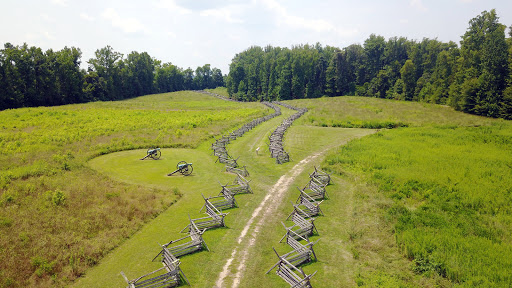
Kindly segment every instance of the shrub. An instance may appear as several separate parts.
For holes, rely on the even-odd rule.
[[[66,198],[65,194],[60,190],[56,189],[58,190],[52,191],[47,191],[46,194],[46,198],[52,205],[57,206],[62,206],[65,204]]]

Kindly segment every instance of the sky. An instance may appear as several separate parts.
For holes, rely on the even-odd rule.
[[[133,51],[146,52],[152,57],[164,62],[169,62],[184,69],[189,67],[194,69],[205,64],[221,69],[223,74],[227,74],[231,61],[235,55],[254,45],[263,47],[267,45],[289,47],[293,45],[317,43],[342,48],[352,44],[362,44],[372,33],[386,37],[402,36],[412,40],[420,40],[424,38],[435,38],[444,42],[453,41],[458,43],[469,26],[469,21],[485,10],[496,9],[500,22],[508,27],[512,26],[512,0],[361,0],[357,1],[341,0],[313,1],[291,0],[196,0],[192,1],[178,0],[148,0],[144,1],[124,0],[1,0],[0,45],[7,43],[18,45],[26,44],[44,49],[60,50],[66,46],[79,48],[82,52],[82,67],[86,69],[88,60],[94,57],[95,51],[109,45],[116,51],[126,55]]]

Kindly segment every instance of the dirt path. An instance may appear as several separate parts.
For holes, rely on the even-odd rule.
[[[315,153],[308,156],[295,165],[274,184],[265,197],[254,211],[237,238],[237,246],[235,246],[229,258],[225,263],[221,272],[218,276],[213,288],[222,288],[227,287],[238,288],[243,277],[245,270],[247,260],[252,248],[255,244],[262,228],[266,225],[271,216],[277,212],[285,195],[294,181],[304,170],[310,163],[316,161],[329,150],[339,147],[356,138],[358,138],[377,132],[374,130],[367,130],[352,136],[332,144]]]
[[[240,234],[237,241],[239,245],[244,241],[251,226],[258,216],[262,213],[262,216],[253,228],[247,243],[239,253],[237,248],[235,248],[223,268],[216,282],[216,287],[229,287],[224,285],[224,280],[229,274],[229,268],[235,257],[238,253],[241,254],[240,259],[241,259],[236,271],[235,278],[232,285],[228,286],[234,288],[238,287],[242,275],[244,271],[245,263],[249,251],[254,244],[259,232],[267,217],[275,212],[281,203],[281,200],[291,184],[300,173],[304,170],[305,166],[325,152],[325,149],[324,151],[311,155],[298,163],[286,174],[281,177],[262,201],[258,207],[254,211],[251,217]],[[270,201],[270,205],[266,203]]]

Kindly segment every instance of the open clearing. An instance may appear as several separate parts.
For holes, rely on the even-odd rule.
[[[269,155],[266,142],[271,132],[295,111],[283,108],[282,115],[260,125],[228,145],[228,152],[249,170],[253,194],[236,195],[239,208],[225,210],[227,227],[207,231],[203,236],[211,251],[181,256],[182,268],[193,287],[258,287],[263,283],[270,287],[283,287],[284,283],[275,273],[264,274],[278,260],[272,249],[281,254],[291,251],[287,245],[279,242],[290,222],[285,220],[298,196],[297,186],[302,188],[316,165],[333,173],[333,184],[326,187],[329,198],[320,205],[325,214],[314,221],[319,233],[311,237],[318,260],[302,267],[307,274],[318,271],[312,280],[313,287],[491,287],[510,282],[511,255],[510,170],[510,137],[512,130],[510,122],[468,115],[435,105],[354,97],[288,101],[291,105],[308,108],[309,112],[294,123],[285,134],[284,145],[292,161],[279,166]],[[4,267],[23,266],[19,271],[0,269],[0,284],[29,275],[28,286],[59,287],[72,283],[72,287],[126,287],[120,271],[132,279],[161,267],[160,263],[150,261],[160,250],[159,244],[183,237],[179,232],[188,224],[188,217],[201,217],[202,196],[218,196],[222,185],[233,181],[235,175],[224,173],[224,165],[216,163],[209,146],[216,136],[269,112],[259,103],[235,104],[189,92],[156,95],[110,104],[118,108],[117,115],[125,115],[124,121],[138,121],[140,104],[164,120],[169,107],[153,103],[161,100],[173,107],[186,106],[200,121],[159,121],[150,134],[158,138],[150,139],[143,127],[133,128],[131,124],[115,127],[97,125],[86,110],[94,107],[109,110],[109,103],[6,111],[4,144],[26,150],[17,161],[2,163],[12,168],[13,173],[0,177],[0,188],[5,189],[0,199],[0,240],[11,244],[0,246]],[[93,120],[75,131],[73,121],[63,124],[54,144],[38,147],[34,138],[45,134],[43,123],[66,119],[70,115]],[[161,159],[140,161],[150,143],[164,141]],[[166,176],[182,160],[193,163],[194,173],[190,176]],[[217,103],[226,108],[224,116],[201,121]],[[402,125],[407,127],[379,131],[339,126],[398,127]],[[97,136],[88,136],[89,127],[104,126]],[[69,130],[86,140],[73,143]],[[454,245],[464,245],[465,249],[450,249]],[[480,260],[466,264],[468,257]],[[33,115],[44,117],[34,123]],[[166,132],[157,132],[161,124]],[[235,117],[237,124],[227,123]],[[55,152],[49,155],[44,148]]]
[[[272,275],[263,275],[267,268],[266,263],[262,263],[258,270],[246,270],[245,266],[253,266],[255,259],[248,256],[254,253],[267,254],[272,251],[257,251],[255,241],[267,241],[258,237],[259,232],[269,230],[267,221],[276,218],[276,214],[285,204],[289,205],[288,197],[296,197],[296,189],[294,185],[303,185],[307,178],[299,179],[299,175],[307,175],[305,171],[312,170],[314,165],[319,165],[321,160],[320,156],[330,148],[337,147],[352,139],[372,133],[372,130],[311,127],[293,128],[285,137],[285,144],[292,156],[292,162],[281,165],[275,164],[275,160],[269,157],[265,142],[270,132],[286,117],[292,112],[283,110],[283,115],[260,125],[228,146],[230,153],[236,157],[240,156],[239,162],[247,167],[251,174],[251,184],[254,194],[236,196],[240,207],[225,211],[230,213],[226,218],[227,228],[208,230],[203,237],[211,250],[181,257],[183,271],[194,287],[212,287],[231,255],[236,256],[227,267],[223,279],[223,287],[231,287],[234,280],[242,286],[251,278],[261,279],[265,277],[272,287],[279,287],[283,284]],[[199,210],[203,203],[201,193],[207,196],[216,196],[220,190],[218,182],[225,183],[233,180],[233,175],[222,172],[224,166],[217,163],[208,148],[210,143],[205,143],[197,149],[162,149],[162,160],[138,160],[145,151],[139,150],[119,152],[99,157],[90,162],[90,166],[118,180],[133,184],[167,187],[177,187],[182,196],[178,202],[144,227],[132,237],[102,260],[99,265],[89,270],[86,275],[76,283],[73,287],[88,287],[92,285],[104,287],[122,287],[125,283],[119,272],[124,271],[128,276],[133,278],[160,267],[159,263],[149,262],[159,251],[158,243],[164,243],[180,237],[179,231],[187,225],[188,213],[193,218],[200,215]],[[176,163],[182,160],[194,163],[194,174],[189,177],[177,176],[169,177],[165,176]],[[280,238],[268,240],[277,244]],[[269,261],[273,262],[275,256],[269,255]],[[255,153],[259,146],[259,156]]]

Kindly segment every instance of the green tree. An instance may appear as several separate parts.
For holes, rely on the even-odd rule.
[[[415,75],[415,67],[412,61],[410,59],[405,62],[404,66],[400,69],[401,77],[402,81],[404,85],[404,100],[413,100],[416,83]]]
[[[364,64],[367,71],[366,76],[365,82],[371,81],[372,78],[376,77],[378,73],[384,66],[384,54],[386,47],[386,42],[384,37],[371,34],[369,38],[364,42],[364,49],[366,60]]]
[[[391,99],[399,100],[403,100],[404,98],[404,84],[402,79],[400,78],[398,78],[391,89],[388,90],[386,94],[386,98]]]
[[[507,39],[508,49],[508,71],[507,88],[504,90],[503,95],[502,104],[500,108],[500,116],[506,119],[512,119],[512,24],[509,28],[509,38]]]
[[[308,98],[314,98],[321,97],[325,93],[326,73],[327,67],[328,65],[322,52],[320,50],[319,54],[319,58],[317,62],[314,67],[313,77],[309,83],[309,87],[307,92]]]
[[[83,97],[85,101],[97,101],[106,100],[107,98],[106,82],[103,77],[100,77],[97,72],[91,70],[86,74],[84,78],[83,88]]]
[[[3,54],[3,50],[0,50],[0,110],[6,109],[9,107],[8,104],[8,96],[7,85],[8,85],[5,72],[5,65],[6,67],[4,52]]]
[[[462,38],[461,45],[461,52],[462,60],[460,63],[459,74],[458,78],[462,80],[459,91],[462,97],[459,101],[463,101],[458,106],[463,108],[464,111],[476,114],[496,117],[500,115],[500,107],[503,102],[503,93],[506,86],[506,75],[508,75],[508,69],[507,65],[508,53],[505,37],[505,26],[498,22],[498,17],[494,9],[489,12],[485,11],[478,16],[470,20],[468,29]]]
[[[162,93],[165,92],[171,92],[183,90],[185,89],[184,79],[184,75],[181,69],[171,63],[165,63],[161,65],[156,65],[155,79],[154,80],[157,91]]]
[[[373,89],[373,96],[379,98],[387,98],[387,92],[392,88],[393,84],[393,80],[397,78],[392,77],[394,73],[393,72],[392,66],[386,66],[385,69],[379,71],[379,72],[375,78],[371,80],[371,85],[370,85]]]
[[[248,101],[252,101],[256,100],[259,94],[261,87],[260,89],[259,80],[259,60],[262,60],[257,58],[253,60],[253,62],[247,65],[247,72],[246,76],[247,84],[247,93],[246,91],[247,96],[246,100]]]
[[[281,71],[280,79],[279,82],[280,82],[279,87],[280,87],[278,100],[287,100],[291,99],[292,91],[292,79],[291,66],[289,62],[288,62]]]
[[[184,89],[187,90],[193,90],[197,89],[194,85],[194,73],[193,71],[190,67],[183,71],[183,75]]]
[[[81,53],[80,49],[73,47],[70,48],[64,47],[65,48],[55,53],[56,68],[54,72],[58,85],[59,90],[58,93],[61,100],[59,104],[86,102],[87,100],[84,96],[82,86],[84,80],[84,74],[80,69],[81,57]]]
[[[292,52],[294,53],[291,68],[292,77],[291,82],[291,99],[300,99],[304,98],[305,94],[305,69],[305,65],[302,53],[303,54],[304,50],[302,49],[298,49]]]
[[[335,96],[337,92],[337,86],[336,88],[337,78],[337,66],[336,55],[333,55],[330,61],[325,73],[326,77],[325,84],[326,82],[325,89],[325,93],[329,96]]]
[[[128,76],[127,82],[132,86],[133,91],[131,96],[138,96],[145,95],[153,93],[153,86],[155,71],[155,60],[146,52],[139,53],[139,52],[134,51],[127,55],[125,62]]]
[[[225,87],[224,78],[221,70],[217,68],[213,68],[212,71],[212,88],[221,87]]]
[[[228,85],[228,91],[230,95],[237,94],[238,92],[238,87],[240,83],[245,77],[245,71],[243,65],[239,62],[234,60],[230,65],[230,72],[228,76],[228,81],[230,85]]]
[[[447,104],[449,95],[449,88],[455,79],[454,75],[456,70],[455,66],[456,64],[456,60],[459,55],[459,50],[453,42],[449,50],[445,50],[441,51],[437,57],[436,65],[431,78],[431,91],[424,91],[423,94],[426,95],[426,101],[439,104]]]
[[[243,79],[239,83],[237,90],[237,99],[241,101],[245,101],[247,98],[246,92],[247,88]]]
[[[119,95],[118,86],[119,88],[119,70],[118,63],[122,60],[123,56],[121,53],[114,51],[112,47],[107,45],[106,47],[99,49],[95,51],[95,58],[91,58],[88,62],[90,70],[94,71],[101,77],[105,80],[106,86],[106,100],[112,100],[121,99],[121,95]]]

